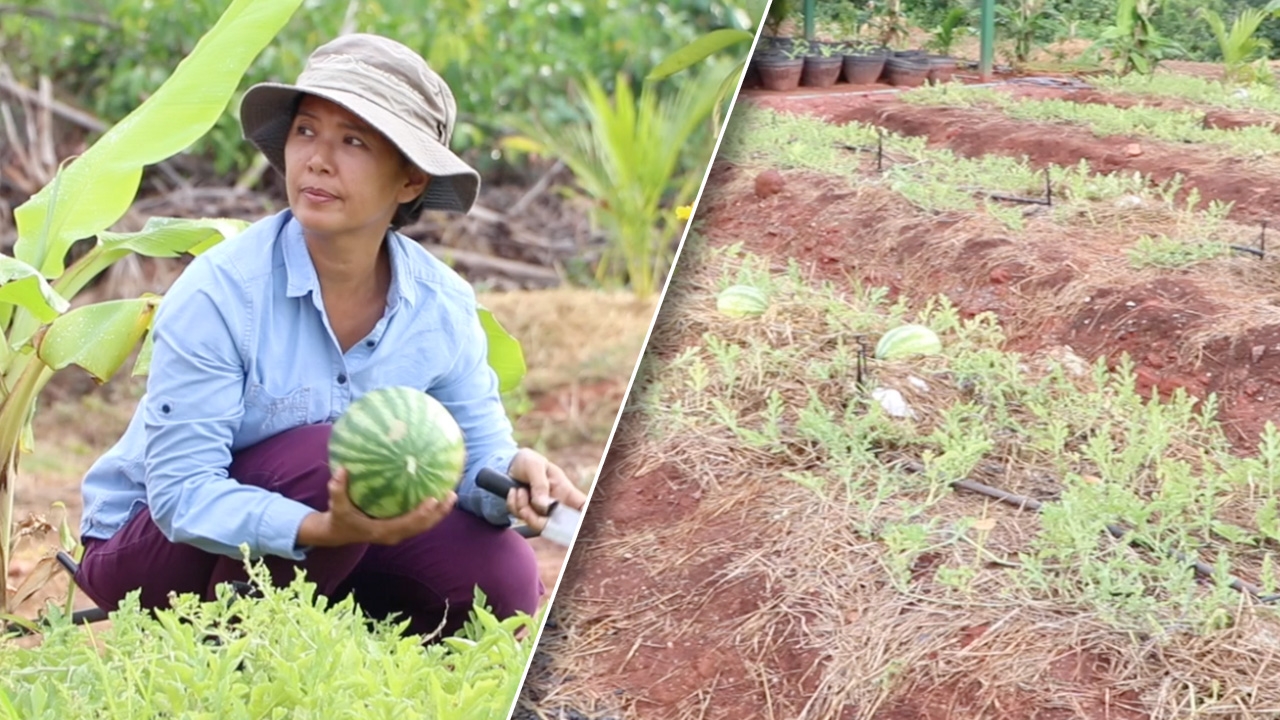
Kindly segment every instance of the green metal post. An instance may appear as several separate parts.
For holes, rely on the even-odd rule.
[[[995,0],[982,0],[981,17],[981,43],[980,76],[983,81],[990,81],[993,71],[995,28]]]
[[[816,0],[805,0],[804,7],[804,27],[806,40],[812,41],[814,36],[814,20]]]

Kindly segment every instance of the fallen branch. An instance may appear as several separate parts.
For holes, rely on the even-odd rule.
[[[101,133],[106,131],[110,126],[90,114],[56,100],[42,98],[39,92],[26,87],[9,76],[8,72],[0,72],[0,91],[7,93],[17,99],[38,105],[44,106],[61,117],[93,132]]]
[[[496,273],[508,277],[546,287],[552,287],[560,285],[562,281],[560,274],[554,269],[514,260],[444,246],[423,244],[425,248],[443,261],[450,264],[458,263],[476,271]]]
[[[121,25],[105,18],[77,13],[60,13],[47,9],[35,7],[8,5],[0,5],[0,14],[7,15],[15,14],[31,17],[40,17],[57,21],[70,21],[94,25],[118,32],[123,29]]]
[[[557,242],[535,233],[515,223],[510,216],[475,203],[469,211],[468,216],[486,222],[506,226],[514,238],[522,243],[549,251],[562,250],[572,250],[573,246],[571,242],[561,241]]]
[[[233,217],[255,216],[275,211],[261,196],[251,191],[228,187],[189,187],[176,189],[159,195],[137,200],[130,210],[143,215],[211,215]]]
[[[111,127],[94,116],[53,99],[50,93],[41,93],[30,89],[13,79],[8,66],[0,65],[0,92],[5,92],[22,101],[52,112],[92,132],[104,133]],[[191,184],[166,160],[156,166],[179,189],[190,188]]]
[[[527,208],[530,203],[544,192],[556,174],[565,167],[562,161],[558,160],[520,199],[507,210],[507,216],[518,216]]]

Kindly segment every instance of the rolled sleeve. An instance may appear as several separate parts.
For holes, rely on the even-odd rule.
[[[193,263],[168,293],[157,316],[153,333],[153,360],[146,393],[141,409],[146,434],[145,459],[147,503],[156,525],[170,541],[186,543],[212,553],[240,558],[242,544],[247,544],[251,556],[275,555],[300,561],[305,554],[295,547],[297,529],[310,507],[265,489],[239,483],[228,476],[233,440],[244,416],[245,364],[238,339],[246,337],[247,307],[234,285],[211,274],[206,265]]]

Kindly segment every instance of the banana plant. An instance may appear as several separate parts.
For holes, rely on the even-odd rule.
[[[1178,43],[1162,35],[1156,30],[1152,18],[1161,6],[1163,0],[1118,0],[1113,25],[1104,29],[1090,50],[1090,55],[1100,49],[1106,49],[1111,57],[1115,74],[1122,75],[1135,71],[1144,75],[1150,75],[1161,61],[1177,55],[1184,55],[1185,51]]]
[[[733,47],[752,43],[755,37],[755,33],[733,28],[725,28],[712,31],[696,39],[667,57],[652,70],[645,81],[658,81],[680,72],[706,59],[716,53]],[[747,61],[745,52],[738,63],[725,74],[715,95],[715,103],[717,108],[736,86],[741,77]],[[718,112],[713,120],[714,125],[719,125]]]
[[[998,24],[1004,28],[1006,35],[1013,40],[1013,57],[1015,62],[1024,63],[1028,60],[1037,40],[1051,34],[1055,27],[1061,20],[1061,15],[1052,5],[1044,0],[1022,0],[1018,4],[996,6]]]
[[[132,374],[143,375],[149,370],[151,321],[162,299],[157,294],[71,306],[78,294],[115,262],[132,254],[158,258],[198,255],[247,226],[242,220],[151,218],[138,233],[109,232],[135,201],[144,168],[177,154],[206,134],[222,115],[250,64],[289,20],[304,0],[232,0],[222,15],[158,90],[78,157],[62,165],[52,181],[13,212],[19,234],[11,255],[0,255],[0,451],[0,568],[7,574],[12,552],[14,497],[20,455],[35,445],[31,425],[40,392],[58,370],[74,365],[88,371],[98,383],[107,383],[138,349]],[[504,390],[517,385],[525,370],[520,347],[486,310],[479,316],[490,338],[490,360]],[[64,261],[72,244],[83,238],[97,238],[94,247],[68,267]],[[9,591],[0,592],[0,615],[8,615]]]
[[[248,66],[297,9],[302,0],[235,0],[160,88],[137,109],[105,133],[84,154],[61,166],[50,183],[13,212],[19,234],[11,255],[0,255],[0,434],[0,568],[7,570],[10,561],[15,488],[20,454],[34,445],[30,426],[40,392],[56,371],[76,364],[102,384],[112,377],[145,336],[160,300],[156,295],[88,304],[72,309],[70,301],[113,263],[132,253],[161,258],[199,253],[244,226],[236,221],[153,219],[138,233],[106,232],[127,212],[139,189],[144,167],[175,155],[205,134],[221,115]],[[96,236],[96,246],[69,267],[63,263],[73,242]],[[0,613],[8,613],[8,591],[0,594]]]

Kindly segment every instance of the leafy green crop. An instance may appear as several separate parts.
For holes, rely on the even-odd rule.
[[[1173,110],[1144,106],[1123,108],[1105,104],[1077,103],[1066,100],[1017,99],[1007,94],[987,88],[953,87],[924,88],[903,95],[903,101],[932,106],[983,106],[999,108],[1005,115],[1018,120],[1071,123],[1085,127],[1098,136],[1133,135],[1180,143],[1193,143],[1219,146],[1245,156],[1280,154],[1280,136],[1268,126],[1258,125],[1229,130],[1204,127],[1204,113],[1192,110]]]
[[[1026,356],[1004,350],[1002,329],[990,313],[966,320],[946,298],[888,300],[884,288],[809,282],[794,259],[782,270],[736,246],[708,248],[699,241],[689,262],[707,268],[683,296],[682,332],[696,340],[668,361],[652,358],[636,389],[634,411],[652,415],[656,444],[689,437],[734,437],[740,458],[754,458],[747,475],[783,476],[847,509],[848,523],[880,546],[887,579],[911,593],[913,566],[926,552],[943,558],[937,577],[950,602],[968,603],[979,586],[1010,601],[1050,602],[1065,612],[1090,613],[1118,629],[1166,637],[1175,632],[1209,633],[1227,623],[1242,601],[1225,569],[1249,569],[1266,593],[1276,591],[1274,572],[1266,572],[1268,539],[1280,526],[1273,497],[1280,474],[1280,432],[1268,424],[1255,457],[1235,455],[1215,419],[1216,398],[1197,401],[1179,390],[1167,399],[1145,399],[1136,390],[1132,364],[1072,364],[1046,355]],[[910,389],[918,417],[893,417],[852,383],[858,336],[873,338],[904,321],[926,324],[943,339],[943,354],[905,362],[871,363],[869,381]],[[1051,497],[1040,514],[1019,515],[1016,547],[988,548],[983,534],[993,527],[983,516],[981,495],[962,505],[952,482],[997,471],[991,483],[1018,493],[1020,486]],[[712,310],[718,288],[746,282],[769,293],[772,307],[761,319],[724,324]],[[1213,577],[1197,578],[1186,558],[1202,558],[1219,569]],[[1106,525],[1123,525],[1143,547],[1113,540]]]
[[[1201,261],[1222,257],[1230,254],[1230,248],[1226,243],[1216,242],[1197,242],[1185,243],[1166,237],[1156,237],[1142,236],[1127,253],[1130,261],[1135,267],[1157,267],[1169,269],[1177,269],[1184,268]]]
[[[926,138],[899,135],[862,123],[832,125],[815,118],[780,113],[745,105],[736,110],[721,143],[720,157],[738,163],[810,170],[847,178],[850,183],[884,183],[926,211],[958,210],[997,207],[982,196],[993,192],[1036,199],[1045,195],[1044,169],[1033,168],[1025,159],[996,155],[964,158],[946,149],[929,148]],[[1214,202],[1199,210],[1200,196],[1192,189],[1180,203],[1177,199],[1185,181],[1179,176],[1160,183],[1139,172],[1095,173],[1084,159],[1074,166],[1049,166],[1054,195],[1054,214],[1065,222],[1076,222],[1081,213],[1087,214],[1091,203],[1133,197],[1186,215],[1186,225],[1213,231],[1230,208]],[[983,89],[952,89],[948,92],[931,91],[953,103],[985,100]],[[864,171],[873,165],[879,138],[883,138],[884,170],[878,176]],[[1006,216],[1013,208],[999,208],[994,212]],[[1010,217],[1000,217],[1011,227],[1018,223]]]
[[[1280,113],[1280,94],[1273,85],[1255,84],[1242,88],[1211,79],[1179,74],[1163,73],[1147,77],[1133,75],[1117,77],[1100,76],[1091,80],[1100,89],[1113,90],[1133,95],[1177,98],[1210,106]]]
[[[194,596],[180,596],[172,609],[150,614],[138,609],[136,592],[128,596],[106,630],[77,627],[55,609],[39,647],[27,649],[0,640],[0,718],[88,717],[124,720],[151,717],[246,719],[436,718],[452,720],[504,718],[514,700],[532,646],[516,639],[516,633],[536,631],[536,619],[522,614],[499,622],[484,605],[485,598],[478,589],[470,620],[459,634],[424,647],[418,638],[403,636],[401,623],[368,621],[349,597],[334,604],[314,594],[315,587],[299,576],[288,588],[274,588],[263,565],[249,568],[263,594],[255,600],[226,593],[215,602],[201,602]]]

